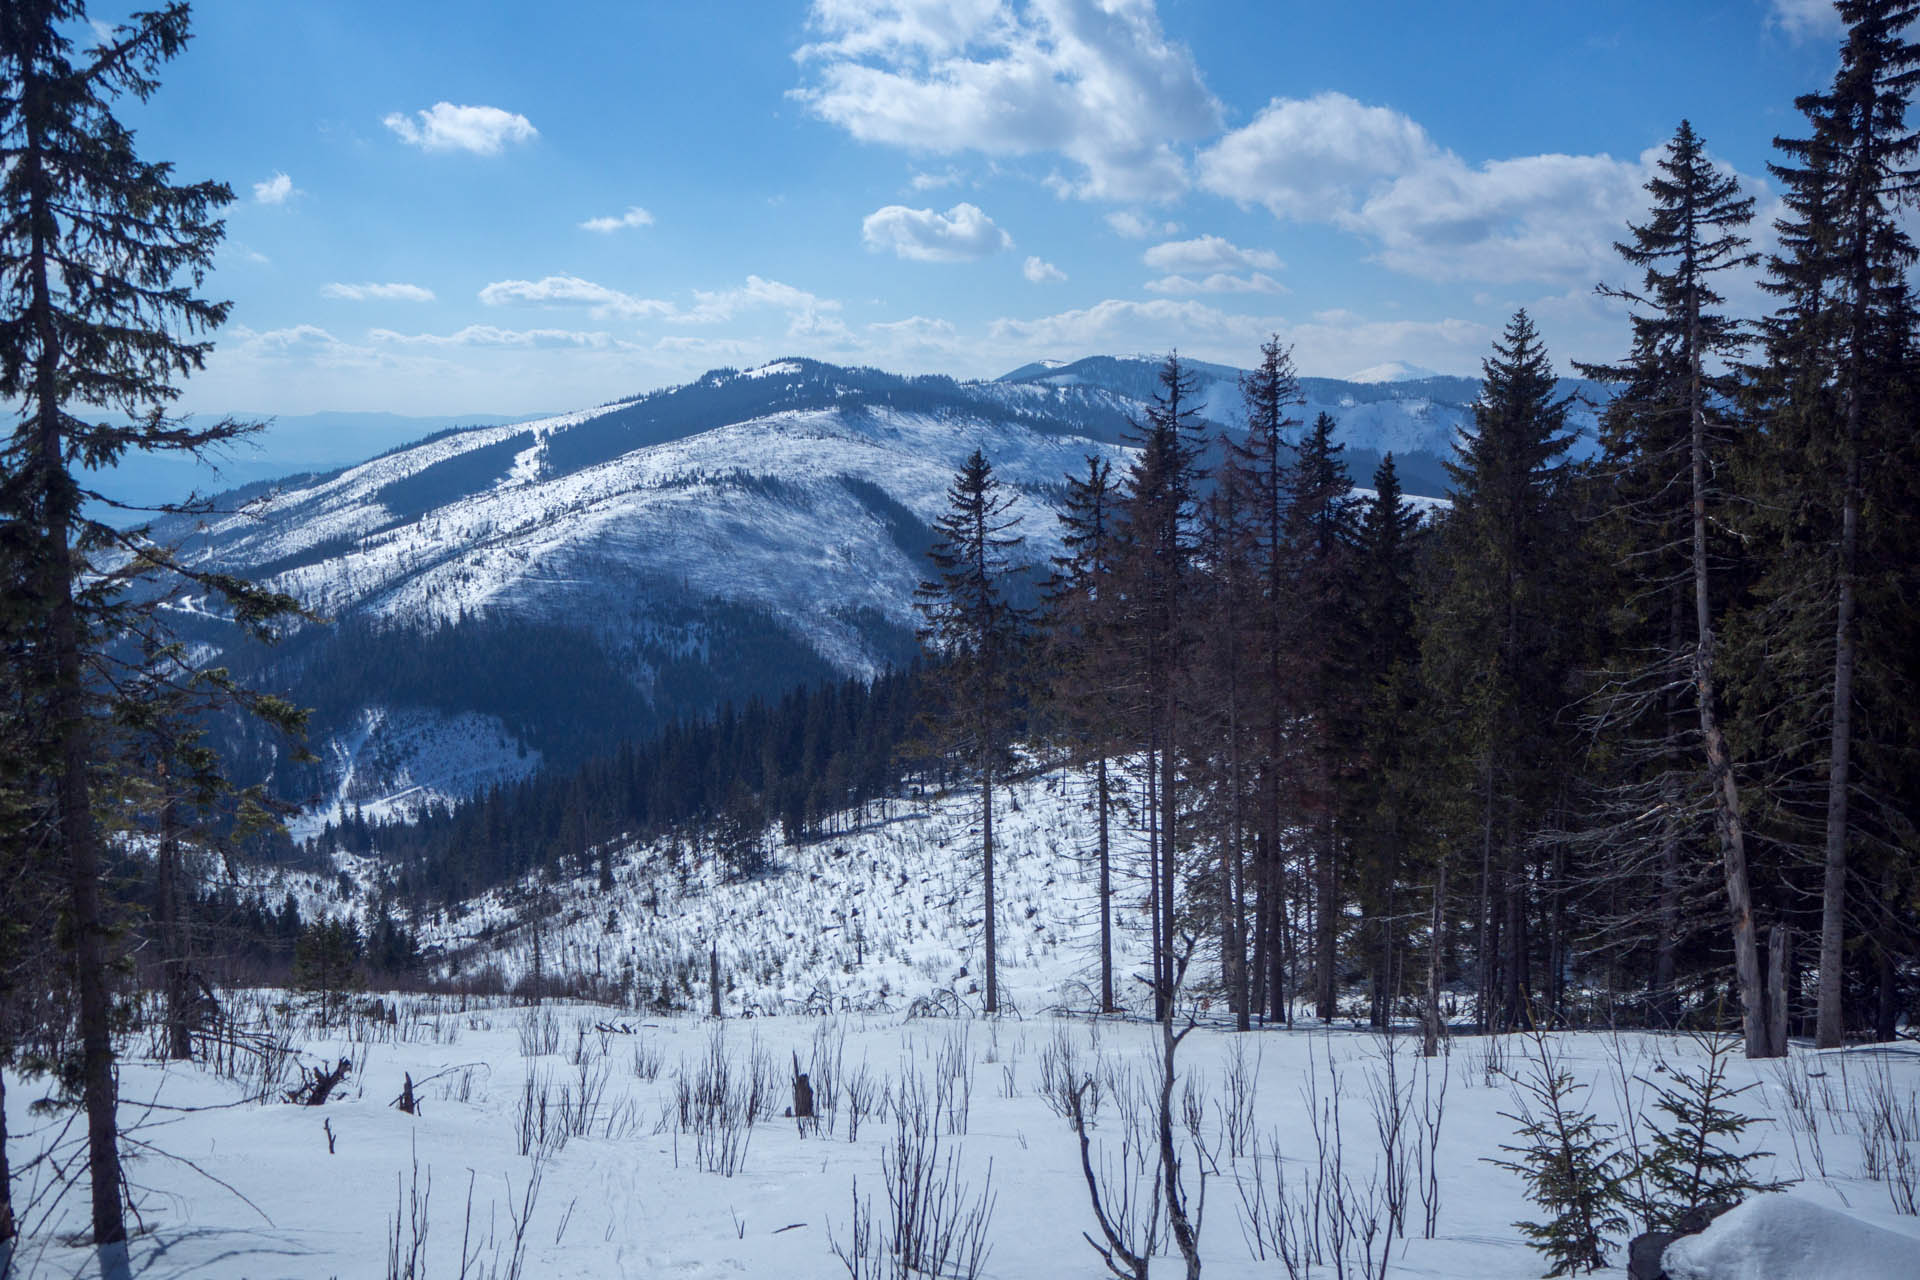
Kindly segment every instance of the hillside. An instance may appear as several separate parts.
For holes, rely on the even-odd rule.
[[[981,448],[1014,494],[1027,559],[1040,569],[1059,548],[1055,517],[1063,477],[1095,453],[1123,462],[1124,439],[1155,388],[1153,362],[1098,357],[1063,366],[1033,366],[992,382],[966,383],[787,359],[750,370],[718,370],[686,385],[536,421],[450,431],[328,475],[294,477],[226,517],[161,528],[194,563],[248,574],[294,594],[331,621],[269,652],[233,647],[222,659],[313,708],[318,769],[287,766],[260,743],[228,744],[317,821],[358,808],[394,816],[551,763],[564,766],[686,716],[831,676],[870,675],[911,655],[921,560],[954,470],[970,450]],[[1437,493],[1438,455],[1471,418],[1471,380],[1429,378],[1388,384],[1305,379],[1306,413],[1335,414],[1357,485],[1383,451],[1397,452],[1409,493]],[[1206,419],[1229,430],[1240,424],[1238,370],[1197,363]],[[231,648],[224,626],[191,597],[177,606],[183,630],[213,651]]]

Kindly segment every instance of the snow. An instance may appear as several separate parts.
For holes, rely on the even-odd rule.
[[[727,880],[704,854],[675,865],[665,844],[622,846],[611,895],[587,879],[527,880],[425,924],[450,988],[488,967],[525,977],[535,933],[556,989],[632,986],[614,1002],[522,1008],[494,996],[385,995],[392,1022],[361,1006],[347,1026],[320,1027],[304,998],[244,989],[221,994],[241,1022],[287,1042],[308,1066],[350,1057],[355,1068],[338,1097],[319,1110],[291,1105],[256,1072],[155,1062],[143,1033],[123,1044],[122,1115],[137,1144],[128,1171],[141,1225],[131,1247],[135,1275],[216,1279],[384,1275],[395,1223],[410,1252],[416,1189],[423,1201],[425,1276],[459,1276],[461,1255],[503,1265],[536,1166],[540,1177],[524,1238],[526,1277],[841,1277],[855,1189],[881,1207],[895,1119],[874,1113],[851,1135],[843,1084],[864,1070],[877,1098],[947,1090],[938,1132],[972,1190],[995,1194],[986,1277],[1004,1280],[1102,1274],[1080,1232],[1095,1231],[1073,1134],[1043,1087],[1069,1058],[1102,1083],[1092,1158],[1119,1168],[1132,1097],[1154,1080],[1158,1029],[1139,1018],[1141,833],[1117,833],[1118,979],[1135,1012],[1105,1019],[1059,1012],[1088,1008],[1093,962],[1088,780],[1061,771],[1015,780],[997,793],[1003,981],[1013,1012],[980,1017],[980,906],[972,859],[978,794],[964,792],[842,816],[836,834],[800,847],[769,842],[778,870],[760,880]],[[1516,1176],[1486,1161],[1514,1138],[1513,1078],[1527,1069],[1527,1037],[1451,1036],[1442,1058],[1419,1060],[1412,1034],[1383,1037],[1342,1019],[1232,1034],[1210,989],[1216,958],[1196,956],[1184,1009],[1198,1024],[1179,1052],[1179,1076],[1192,1085],[1203,1155],[1180,1122],[1184,1169],[1209,1172],[1201,1248],[1209,1278],[1265,1280],[1285,1270],[1256,1246],[1255,1186],[1275,1194],[1275,1149],[1296,1192],[1322,1167],[1308,1116],[1338,1101],[1342,1159],[1356,1191],[1387,1172],[1370,1100],[1392,1088],[1419,1118],[1442,1086],[1434,1236],[1427,1238],[1417,1176],[1386,1275],[1444,1280],[1531,1280],[1545,1269],[1513,1224],[1533,1215]],[[1797,1047],[1783,1063],[1731,1062],[1729,1083],[1751,1115],[1756,1179],[1801,1179],[1794,1191],[1728,1215],[1689,1248],[1704,1280],[1910,1275],[1920,1222],[1892,1211],[1888,1181],[1868,1174],[1878,1097],[1906,1107],[1920,1085],[1920,1054],[1816,1054]],[[6,1105],[17,1201],[25,1206],[24,1275],[87,1276],[85,1188],[49,1185],[79,1149],[70,1113],[31,1110],[52,1084],[8,1075]],[[1650,1078],[1698,1068],[1705,1050],[1689,1035],[1556,1033],[1553,1047],[1604,1121],[1647,1129]],[[715,1038],[736,1076],[760,1074],[776,1097],[747,1132],[743,1161],[731,1176],[700,1167],[694,1137],[678,1125],[678,1083],[693,1081]],[[557,1114],[561,1096],[595,1099],[574,1137],[521,1149],[528,1084]],[[795,1061],[840,1107],[812,1133],[780,1115]],[[283,876],[274,883],[337,915],[339,877]],[[724,1022],[704,1020],[708,946],[721,956]],[[424,1104],[415,1117],[391,1107],[409,1075]],[[347,879],[370,886],[378,861],[340,861]],[[1235,1076],[1253,1085],[1245,1110],[1231,1106]]]
[[[803,366],[793,361],[780,361],[742,372],[741,377],[752,379],[800,374],[804,372]]]
[[[1668,1246],[1662,1263],[1673,1280],[1765,1280],[1772,1277],[1790,1277],[1794,1280],[1910,1280],[1916,1273],[1915,1255],[1920,1246],[1920,1234],[1898,1234],[1794,1195],[1758,1196],[1724,1214],[1699,1235],[1681,1239]]]
[[[1347,375],[1345,380],[1360,383],[1384,383],[1419,380],[1439,376],[1436,371],[1394,359]]]

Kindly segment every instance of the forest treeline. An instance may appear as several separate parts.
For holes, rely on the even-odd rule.
[[[376,852],[393,864],[396,894],[406,904],[452,904],[485,888],[528,872],[565,873],[591,869],[611,888],[614,860],[626,843],[671,833],[685,834],[711,850],[733,875],[757,875],[770,867],[766,832],[773,823],[793,842],[818,834],[826,824],[858,820],[861,807],[898,791],[903,770],[914,757],[922,675],[916,668],[867,681],[855,679],[797,687],[777,699],[751,698],[738,708],[729,702],[715,717],[675,721],[656,737],[631,741],[572,770],[549,770],[450,805],[433,806],[413,821],[373,822],[355,811],[326,826],[313,843],[324,851]]]
[[[1624,305],[1620,359],[1580,368],[1611,387],[1597,458],[1577,464],[1549,353],[1524,310],[1491,347],[1472,432],[1456,445],[1451,508],[1417,519],[1386,458],[1358,500],[1327,416],[1303,424],[1289,352],[1276,337],[1244,384],[1248,429],[1210,450],[1182,362],[1170,356],[1124,476],[1095,457],[1069,484],[1065,544],[1039,617],[1018,606],[1020,529],[985,457],[974,454],[951,486],[923,605],[942,666],[950,744],[989,783],[1026,698],[1050,710],[1046,730],[1098,775],[1101,884],[1107,886],[1112,769],[1143,784],[1128,819],[1148,834],[1146,881],[1102,892],[1102,1002],[1113,1006],[1109,912],[1142,910],[1154,933],[1153,987],[1162,1013],[1196,950],[1238,1021],[1291,1018],[1296,997],[1327,1019],[1357,990],[1376,1025],[1399,1009],[1421,1016],[1430,1052],[1456,994],[1480,1027],[1739,1020],[1750,1056],[1783,1054],[1790,1030],[1832,1046],[1851,1032],[1889,1039],[1913,1007],[1920,943],[1915,675],[1920,646],[1920,461],[1911,267],[1917,256],[1899,214],[1920,181],[1906,110],[1920,67],[1909,5],[1842,4],[1850,28],[1832,89],[1799,97],[1800,131],[1775,143],[1784,210],[1771,253],[1755,249],[1754,203],[1684,121],[1657,161],[1645,217],[1621,229],[1622,280],[1599,290]],[[1756,276],[1772,311],[1735,315],[1724,296]],[[985,805],[980,854],[988,921],[993,919],[993,826]]]

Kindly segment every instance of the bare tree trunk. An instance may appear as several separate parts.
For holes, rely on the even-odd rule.
[[[1783,1057],[1787,1055],[1787,992],[1789,933],[1785,927],[1775,924],[1769,932],[1769,981],[1768,1056]]]
[[[1444,854],[1437,863],[1433,893],[1426,992],[1426,1004],[1422,1054],[1427,1057],[1436,1057],[1441,1024],[1439,996],[1443,966],[1444,940],[1444,907],[1446,891],[1447,864]]]
[[[1101,984],[1100,1007],[1103,1013],[1115,1012],[1113,983],[1110,840],[1110,794],[1107,756],[1103,752],[1097,764],[1098,857],[1100,932],[1100,962]]]
[[[167,792],[161,798],[159,843],[156,855],[157,891],[157,925],[163,948],[162,967],[166,1056],[173,1061],[192,1059],[189,970],[184,923],[180,917],[180,882],[177,804],[164,758],[160,767],[160,782]]]
[[[983,746],[981,757],[983,827],[982,834],[984,897],[985,993],[985,1013],[998,1013],[998,1002],[993,827],[993,779],[990,749]]]
[[[1149,866],[1148,871],[1152,974],[1155,1016],[1160,1016],[1164,1003],[1167,957],[1163,947],[1160,863],[1162,862],[1158,757],[1150,744],[1146,757],[1146,772]]]
[[[10,1264],[14,1250],[17,1233],[11,1197],[11,1172],[6,1150],[7,1134],[5,1103],[5,1082],[4,1071],[0,1069],[0,1280],[4,1280],[11,1275]],[[5,1061],[7,1055],[0,1053],[0,1061]]]
[[[1694,665],[1694,682],[1726,883],[1748,1058],[1774,1056],[1763,995],[1758,947],[1738,788],[1716,710],[1715,643],[1709,588],[1706,503],[1707,477],[1705,418],[1697,327],[1696,305],[1690,325],[1691,470],[1692,560],[1697,635]]]
[[[1316,1016],[1324,1022],[1331,1022],[1337,1013],[1336,989],[1337,933],[1340,914],[1336,857],[1338,834],[1333,807],[1332,786],[1328,783],[1323,793],[1327,808],[1316,879],[1315,962],[1316,990]]]
[[[1817,1048],[1837,1047],[1844,1041],[1843,977],[1848,858],[1847,842],[1849,811],[1851,721],[1855,660],[1854,620],[1856,611],[1855,573],[1857,559],[1860,476],[1858,387],[1848,394],[1846,475],[1839,560],[1839,595],[1836,613],[1829,772],[1815,1039]]]
[[[1162,914],[1163,947],[1167,969],[1162,1016],[1169,1016],[1173,1005],[1176,976],[1173,970],[1178,834],[1176,723],[1177,713],[1173,683],[1169,678],[1166,696],[1166,729],[1161,758],[1161,817],[1163,832],[1161,840]]]

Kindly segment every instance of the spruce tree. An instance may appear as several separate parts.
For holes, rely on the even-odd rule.
[[[1548,1277],[1596,1271],[1607,1267],[1606,1255],[1628,1224],[1623,1213],[1625,1162],[1614,1141],[1615,1128],[1581,1106],[1580,1094],[1588,1087],[1578,1083],[1555,1054],[1543,1033],[1535,1031],[1529,1073],[1514,1083],[1517,1111],[1499,1113],[1519,1125],[1520,1145],[1501,1144],[1500,1149],[1518,1158],[1489,1161],[1522,1176],[1529,1198],[1549,1215],[1543,1220],[1515,1223],[1551,1264]]]
[[[1564,455],[1573,438],[1566,430],[1567,401],[1556,396],[1553,370],[1529,316],[1518,312],[1486,361],[1473,432],[1456,446],[1456,460],[1448,463],[1454,507],[1438,531],[1438,582],[1426,600],[1422,622],[1422,678],[1434,700],[1428,714],[1451,726],[1452,750],[1436,754],[1422,783],[1439,837],[1451,847],[1445,857],[1479,862],[1476,941],[1480,966],[1478,1003],[1485,1026],[1513,1026],[1531,1019],[1529,855],[1566,776],[1567,730],[1559,720],[1574,659],[1583,566]]]
[[[1655,1109],[1665,1120],[1656,1120],[1651,1148],[1636,1155],[1636,1171],[1625,1181],[1646,1190],[1632,1205],[1651,1230],[1677,1230],[1682,1219],[1697,1209],[1718,1205],[1732,1206],[1752,1193],[1781,1191],[1789,1183],[1756,1181],[1751,1170],[1752,1163],[1773,1153],[1740,1149],[1740,1138],[1756,1119],[1731,1108],[1730,1102],[1757,1086],[1758,1081],[1734,1088],[1726,1077],[1734,1041],[1714,1033],[1695,1038],[1705,1050],[1705,1061],[1685,1072],[1661,1062],[1654,1068],[1666,1080],[1655,1085]]]
[[[1722,481],[1740,425],[1732,407],[1739,390],[1730,366],[1747,344],[1740,324],[1721,312],[1715,277],[1756,263],[1743,233],[1754,208],[1735,178],[1714,168],[1697,133],[1683,120],[1647,186],[1653,205],[1645,224],[1630,224],[1631,239],[1615,248],[1645,275],[1638,290],[1601,289],[1634,305],[1631,353],[1622,365],[1582,365],[1583,373],[1621,387],[1603,417],[1605,516],[1595,524],[1621,581],[1622,604],[1594,715],[1599,732],[1611,740],[1617,778],[1603,795],[1586,839],[1617,872],[1651,864],[1653,875],[1626,890],[1633,914],[1649,922],[1656,952],[1649,989],[1656,1019],[1672,1023],[1677,952],[1687,926],[1681,907],[1697,878],[1690,866],[1706,818],[1718,841],[1750,1056],[1771,1055],[1784,1036],[1767,1025],[1744,815],[1720,711],[1716,615],[1725,607],[1728,549],[1721,535],[1732,498]],[[1643,940],[1645,930],[1610,924],[1614,942]],[[1650,918],[1643,905],[1649,890],[1657,905]]]
[[[947,508],[934,523],[935,542],[927,554],[937,575],[920,586],[917,601],[925,621],[921,639],[942,662],[938,672],[947,705],[945,728],[953,743],[972,758],[982,793],[981,851],[984,910],[985,1012],[998,1012],[996,908],[992,789],[998,764],[1007,747],[1019,648],[1028,619],[1025,611],[1009,598],[1010,579],[1017,571],[1008,553],[1022,542],[1011,496],[1003,491],[982,451],[975,449],[947,490]]]
[[[1174,354],[1170,355],[1159,371],[1157,391],[1134,435],[1139,449],[1126,477],[1120,511],[1117,564],[1120,591],[1126,602],[1119,635],[1135,674],[1137,739],[1149,763],[1149,847],[1152,870],[1150,912],[1153,929],[1155,1017],[1170,1017],[1174,984],[1175,889],[1178,877],[1181,804],[1179,754],[1183,747],[1186,669],[1197,634],[1192,610],[1196,587],[1195,544],[1201,444],[1196,380]]]
[[[1301,739],[1300,821],[1311,833],[1309,854],[1314,890],[1314,972],[1316,1015],[1324,1021],[1335,1017],[1339,925],[1342,917],[1341,856],[1350,809],[1347,784],[1357,747],[1358,698],[1355,683],[1356,504],[1332,417],[1321,412],[1302,438],[1287,472],[1284,544],[1288,563],[1288,678]]]
[[[1420,512],[1404,500],[1392,453],[1387,453],[1372,477],[1372,497],[1363,502],[1355,535],[1352,669],[1356,699],[1354,775],[1346,789],[1353,822],[1350,843],[1355,885],[1366,913],[1372,992],[1370,1020],[1378,1028],[1389,1024],[1391,995],[1399,984],[1401,891],[1407,871],[1406,854],[1415,834],[1405,748],[1417,707],[1417,637],[1414,627],[1414,591]]]
[[[1291,1017],[1287,987],[1291,939],[1287,915],[1286,869],[1282,849],[1284,831],[1283,800],[1289,774],[1287,732],[1293,717],[1286,660],[1290,616],[1286,540],[1288,463],[1294,442],[1286,437],[1301,424],[1289,411],[1302,400],[1289,349],[1275,335],[1262,344],[1260,364],[1243,378],[1241,386],[1247,424],[1245,437],[1229,448],[1226,467],[1242,494],[1260,596],[1257,624],[1258,667],[1252,696],[1263,747],[1257,769],[1258,807],[1255,824],[1253,957],[1250,1001],[1276,1023]]]
[[[1065,555],[1056,558],[1047,593],[1048,652],[1054,668],[1052,691],[1057,714],[1093,759],[1095,769],[1096,857],[1098,866],[1100,1011],[1116,1012],[1113,978],[1111,841],[1112,791],[1109,762],[1119,747],[1123,728],[1118,687],[1125,671],[1114,641],[1119,605],[1114,589],[1116,504],[1120,497],[1110,461],[1090,454],[1085,475],[1067,475],[1065,501],[1059,517]]]
[[[1912,362],[1913,308],[1906,274],[1918,256],[1897,211],[1920,187],[1920,135],[1907,125],[1906,110],[1920,71],[1920,48],[1907,37],[1920,6],[1888,0],[1840,0],[1836,7],[1848,28],[1832,87],[1795,100],[1808,125],[1804,137],[1774,139],[1783,160],[1771,166],[1787,210],[1764,286],[1780,301],[1779,309],[1762,324],[1767,354],[1755,390],[1764,429],[1751,469],[1764,488],[1754,505],[1753,533],[1772,544],[1752,641],[1766,651],[1747,660],[1747,696],[1756,713],[1746,728],[1759,753],[1777,762],[1774,815],[1783,839],[1817,848],[1823,872],[1815,1041],[1824,1048],[1840,1043],[1850,881],[1860,852],[1874,852],[1882,864],[1911,858],[1911,768],[1858,778],[1857,769],[1889,763],[1863,740],[1873,712],[1900,717],[1899,686],[1910,684],[1904,659],[1874,642],[1911,637],[1897,583],[1913,546],[1902,528],[1911,513],[1871,499],[1903,493],[1911,482],[1887,471],[1911,459],[1912,416],[1902,370]],[[1817,799],[1799,793],[1810,764],[1825,793]],[[1802,714],[1816,688],[1824,694],[1818,719]]]
[[[102,850],[94,812],[93,773],[101,758],[99,689],[87,670],[131,624],[128,578],[151,568],[183,573],[229,606],[236,624],[262,626],[292,603],[222,575],[186,569],[139,531],[118,530],[85,514],[83,503],[101,498],[83,487],[75,471],[111,465],[131,450],[205,450],[250,429],[229,421],[194,426],[167,414],[180,379],[201,366],[228,307],[195,295],[223,229],[215,212],[233,197],[221,182],[177,184],[167,164],[143,160],[113,110],[119,99],[145,100],[158,88],[158,66],[179,53],[189,36],[184,2],[137,15],[90,50],[76,52],[69,32],[88,29],[81,0],[17,0],[0,8],[0,300],[0,400],[14,407],[18,422],[0,457],[0,507],[12,542],[26,554],[32,606],[23,667],[41,713],[36,732],[53,776],[58,853],[66,894],[79,1022],[79,1091],[86,1114],[93,1236],[107,1270],[123,1269],[126,1237],[116,1123],[110,988],[110,924],[101,886]],[[105,554],[120,557],[132,573],[98,574],[94,561]],[[125,424],[99,419],[123,413]]]

